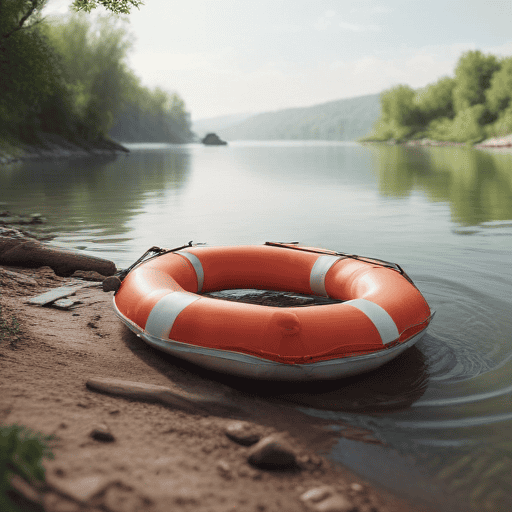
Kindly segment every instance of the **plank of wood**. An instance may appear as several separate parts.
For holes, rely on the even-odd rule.
[[[50,304],[60,299],[73,295],[80,289],[94,286],[98,286],[98,283],[86,283],[72,286],[64,286],[57,288],[52,289],[44,293],[34,297],[30,298],[27,303],[32,305],[43,306]]]

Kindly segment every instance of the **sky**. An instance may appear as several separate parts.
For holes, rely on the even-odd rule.
[[[452,76],[457,62],[463,51],[476,50],[500,56],[512,56],[512,0],[231,0],[145,0],[145,4],[129,14],[133,44],[128,63],[145,85],[179,93],[194,120],[234,114],[267,112],[293,107],[303,107],[340,99],[381,92],[399,83],[419,88],[446,76]],[[50,0],[45,14],[61,15],[67,11],[72,0]]]

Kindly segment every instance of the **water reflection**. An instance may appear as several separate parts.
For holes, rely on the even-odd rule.
[[[512,215],[512,153],[492,153],[464,147],[413,147],[376,145],[370,147],[376,159],[380,177],[379,192],[385,197],[400,197],[409,196],[415,189],[424,191],[431,200],[449,202],[453,219],[459,223],[472,226],[491,221],[510,220]]]
[[[66,233],[75,238],[80,231],[82,237],[97,241],[104,241],[109,237],[118,238],[131,230],[127,222],[140,212],[148,196],[155,201],[172,191],[179,192],[186,184],[189,175],[190,157],[187,147],[175,147],[172,152],[166,147],[159,151],[134,152],[127,155],[70,159],[56,161],[20,162],[9,165],[0,174],[0,188],[3,198],[9,198],[9,208],[27,213],[38,212],[48,219],[57,235],[61,236],[60,241],[65,241]]]

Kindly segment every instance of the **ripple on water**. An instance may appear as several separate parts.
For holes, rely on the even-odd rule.
[[[512,319],[510,304],[468,286],[464,282],[429,276],[421,285],[421,289],[436,315],[426,335],[417,345],[383,367],[369,374],[282,394],[279,398],[299,405],[307,414],[329,420],[333,429],[340,431],[340,441],[330,454],[334,459],[350,466],[352,459],[347,456],[353,442],[342,437],[343,426],[348,424],[369,430],[385,445],[371,447],[371,463],[353,459],[354,469],[367,478],[402,492],[417,487],[420,473],[424,485],[431,485],[434,506],[449,495],[452,499],[443,501],[443,511],[475,510],[512,511],[512,444],[509,437],[512,424]],[[391,454],[398,472],[399,460],[403,461],[401,482],[380,481],[378,476],[387,474]],[[419,472],[408,471],[412,459]]]

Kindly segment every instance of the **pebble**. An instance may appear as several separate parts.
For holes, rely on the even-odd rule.
[[[84,503],[90,500],[93,496],[98,494],[108,485],[108,481],[105,481],[105,477],[101,475],[93,475],[76,478],[71,480],[59,480],[51,479],[50,484],[61,493],[80,503]]]
[[[227,480],[232,480],[233,476],[230,465],[224,460],[219,460],[216,465],[217,470],[220,475],[221,476]]]
[[[316,512],[349,512],[355,509],[354,507],[348,499],[337,493],[331,486],[321,486],[319,487],[310,489],[300,496],[300,500],[308,506],[312,510]]]
[[[67,298],[57,300],[51,304],[51,306],[57,309],[64,310],[68,310],[74,306],[78,302]]]
[[[326,486],[321,487],[313,488],[307,491],[301,495],[300,499],[305,502],[317,503],[317,502],[321,501],[334,494],[332,487]]]
[[[278,434],[273,434],[262,439],[256,444],[252,446],[248,454],[248,462],[254,466],[266,469],[288,469],[297,468],[296,454],[293,448]]]
[[[233,441],[241,445],[247,446],[251,446],[255,444],[259,441],[261,436],[254,430],[256,428],[250,423],[241,421],[237,421],[229,424],[225,431],[226,436]]]
[[[106,278],[105,278],[102,283],[102,288],[104,292],[115,291],[116,291],[120,288],[121,284],[121,280],[116,276],[110,276]]]
[[[352,483],[350,486],[351,489],[356,492],[360,492],[364,490],[363,486],[361,484],[357,483]]]
[[[102,425],[95,428],[91,431],[89,435],[94,439],[98,441],[106,443],[113,442],[115,441],[115,438],[112,433],[110,433],[107,427]]]

